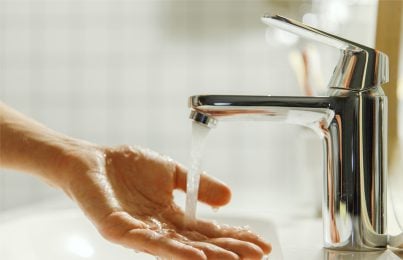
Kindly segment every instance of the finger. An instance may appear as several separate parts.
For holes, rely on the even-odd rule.
[[[183,241],[192,241],[207,242],[213,244],[222,248],[228,251],[235,253],[243,259],[261,259],[264,253],[260,247],[252,243],[231,238],[216,238],[210,239],[204,235],[199,233],[195,231],[182,231],[180,236],[187,239]]]
[[[154,231],[145,229],[135,229],[127,231],[121,238],[119,242],[122,245],[127,247],[134,248],[139,251],[148,253],[157,256],[164,258],[170,259],[174,259],[185,260],[189,259],[206,260],[207,258],[203,251],[201,250],[173,239],[167,237]]]
[[[236,239],[230,238],[214,238],[216,239],[212,239],[208,240],[208,242],[216,245],[227,250],[235,253],[243,259],[248,260],[252,260],[256,259],[258,260],[262,259],[262,258],[264,254],[261,248],[254,244],[249,242],[241,241]]]
[[[266,242],[259,236],[255,234],[249,230],[245,228],[237,227],[233,227],[225,225],[221,226],[213,222],[205,220],[198,220],[192,225],[192,229],[193,229],[208,237],[213,238],[232,238],[249,242],[255,244],[260,247],[265,254],[271,253],[271,244]]]
[[[189,244],[188,245],[203,251],[203,252],[207,257],[207,259],[234,260],[240,260],[239,256],[235,253],[210,243],[204,242],[197,242],[187,241],[183,243]]]
[[[245,228],[239,227],[233,227],[226,225],[219,225],[211,221],[199,219],[193,222],[187,223],[186,227],[187,228],[183,229],[183,223],[186,221],[184,213],[181,211],[172,211],[167,214],[163,214],[167,222],[169,222],[180,229],[182,229],[181,234],[193,240],[205,240],[196,238],[198,237],[193,237],[193,234],[199,234],[199,238],[201,236],[211,238],[232,238],[249,242],[255,244],[260,247],[262,251],[266,254],[270,253],[272,249],[271,244],[267,242],[262,238],[256,234]]]
[[[231,196],[231,192],[229,188],[224,184],[216,179],[203,173],[200,177],[200,183],[198,195],[199,200],[208,204],[212,206],[222,206],[226,204],[230,201]],[[187,181],[187,171],[182,165],[176,164],[175,181],[175,188],[182,189],[180,190],[186,191]]]
[[[216,238],[210,239],[204,235],[199,233],[195,231],[182,231],[179,239],[184,238],[186,239],[182,241],[190,241],[207,242],[213,244],[222,248],[228,251],[235,253],[243,259],[261,259],[264,253],[260,247],[252,243],[231,238]]]

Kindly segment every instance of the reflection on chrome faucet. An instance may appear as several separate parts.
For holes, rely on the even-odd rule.
[[[308,126],[321,136],[324,146],[324,190],[323,205],[324,239],[325,247],[332,249],[360,251],[383,250],[388,244],[386,217],[386,189],[387,167],[386,163],[387,127],[387,99],[380,85],[388,81],[388,59],[386,55],[378,51],[307,26],[280,16],[263,16],[263,22],[330,45],[340,49],[341,55],[330,82],[327,96],[300,97],[282,96],[254,96],[214,95],[192,96],[188,102],[192,110],[191,117],[194,121],[210,126],[221,120],[256,120],[277,121]],[[327,259],[340,259],[330,257],[331,253]]]

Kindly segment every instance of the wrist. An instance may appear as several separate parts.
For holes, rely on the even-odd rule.
[[[49,164],[43,170],[45,177],[50,184],[62,188],[63,190],[67,190],[73,178],[77,175],[90,170],[94,165],[94,155],[100,152],[103,149],[93,144],[80,140],[67,137],[61,137],[60,139],[55,141],[51,149],[49,149]]]

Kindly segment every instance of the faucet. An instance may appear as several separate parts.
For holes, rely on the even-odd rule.
[[[340,250],[369,251],[385,249],[388,245],[386,206],[387,177],[387,98],[380,86],[388,81],[389,75],[388,57],[384,53],[311,27],[296,21],[277,15],[263,15],[262,22],[340,49],[340,57],[330,80],[327,96],[255,96],[233,95],[204,95],[192,96],[188,99],[191,110],[190,119],[209,127],[215,126],[218,121],[258,119],[291,123],[307,126],[316,132],[323,139],[324,155],[324,189],[322,208],[324,243],[325,248]]]

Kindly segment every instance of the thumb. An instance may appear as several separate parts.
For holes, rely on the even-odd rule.
[[[200,177],[200,182],[198,194],[198,200],[208,204],[211,206],[216,207],[226,205],[230,201],[231,197],[231,191],[229,187],[220,181],[204,173],[202,173]],[[177,164],[175,174],[175,188],[182,190],[186,192],[187,180],[187,170],[181,165]]]

